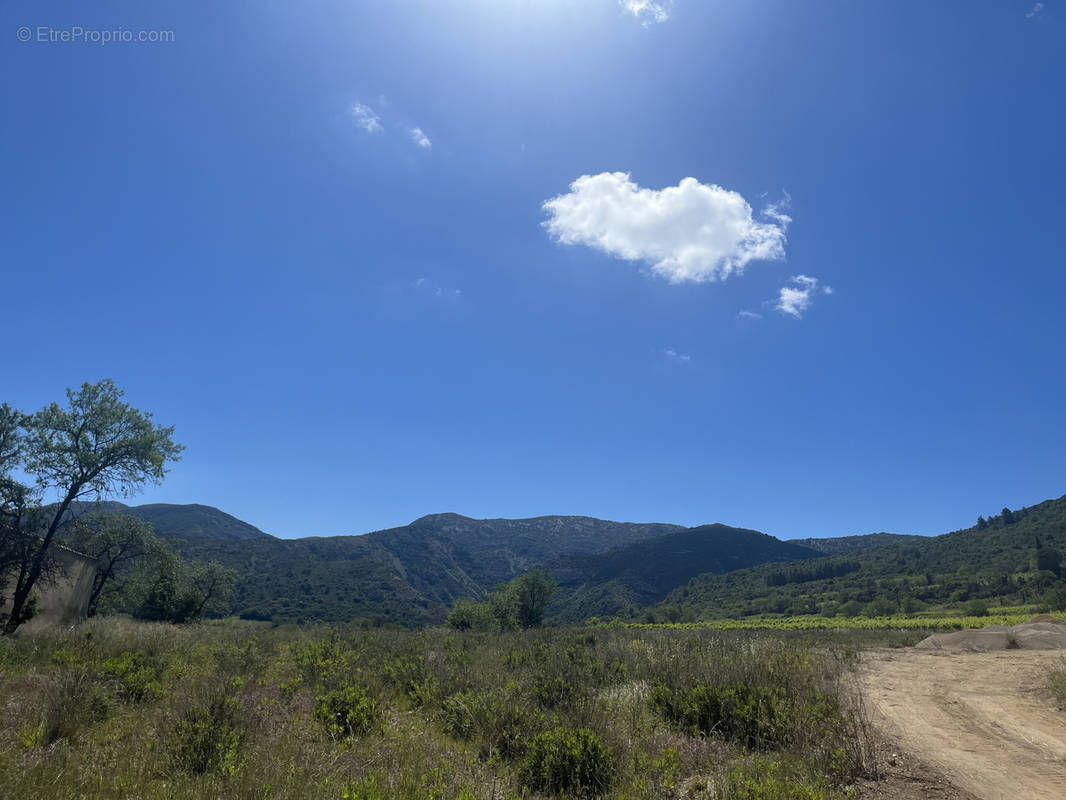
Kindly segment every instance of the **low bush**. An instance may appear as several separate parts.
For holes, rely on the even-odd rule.
[[[740,682],[723,686],[700,684],[680,691],[658,683],[653,689],[650,698],[653,709],[684,732],[694,735],[715,734],[748,748],[765,749],[789,744],[794,723],[784,692],[779,688]]]
[[[243,738],[239,722],[241,707],[239,700],[231,694],[232,688],[225,691],[217,692],[205,703],[194,706],[179,720],[165,743],[171,769],[193,775],[216,773],[226,776],[234,774],[239,766],[241,745]]]
[[[1052,671],[1049,677],[1049,688],[1056,703],[1060,709],[1066,709],[1066,666],[1065,668]]]
[[[335,739],[356,738],[366,736],[381,729],[383,717],[379,703],[362,687],[350,685],[343,688],[330,691],[318,696],[315,708],[315,716],[325,727],[330,736]]]
[[[543,732],[534,737],[519,770],[521,784],[532,791],[578,798],[603,798],[612,785],[615,771],[612,758],[599,736],[587,729],[574,729],[558,727]]]
[[[102,665],[102,673],[117,682],[119,697],[128,702],[138,703],[149,702],[162,698],[165,694],[165,690],[160,680],[162,670],[159,664],[142,651],[127,651],[116,657],[104,661]]]
[[[544,718],[539,709],[531,709],[516,693],[514,686],[507,686],[503,692],[479,691],[466,691],[457,693],[445,699],[442,705],[441,720],[445,731],[456,739],[477,742],[481,757],[498,756],[505,759],[514,760],[522,755],[535,735],[543,728]]]

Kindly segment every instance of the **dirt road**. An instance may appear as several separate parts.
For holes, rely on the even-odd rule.
[[[1033,651],[1013,650],[984,653],[923,652],[909,649],[868,653],[860,676],[871,722],[891,741],[938,772],[951,783],[981,800],[1063,800],[1066,796],[1066,714],[1052,707],[1046,686],[1049,670],[1064,665],[1064,651]]]

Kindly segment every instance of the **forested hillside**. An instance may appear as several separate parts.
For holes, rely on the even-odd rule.
[[[549,613],[558,620],[569,621],[628,613],[663,599],[675,588],[701,573],[723,573],[762,563],[818,558],[819,552],[755,531],[714,524],[674,532],[641,541],[597,555],[573,556],[550,564],[549,571],[559,581],[561,589],[549,608]]]
[[[823,555],[835,555],[869,549],[880,545],[905,543],[928,538],[920,536],[888,533],[872,533],[872,534],[845,536],[829,538],[810,538],[787,540],[793,544],[803,546],[817,551]]]
[[[552,516],[517,520],[475,520],[456,514],[437,514],[421,518],[409,525],[358,536],[314,537],[286,540],[267,537],[239,540],[183,535],[180,529],[165,531],[185,558],[217,561],[238,571],[239,577],[232,602],[233,612],[250,619],[339,621],[357,619],[405,624],[440,622],[457,597],[478,597],[497,584],[566,554],[587,555],[681,529],[674,525],[612,522],[585,517]]]
[[[1062,605],[1066,605],[1066,583],[1062,578],[1062,554],[1066,549],[1066,496],[1031,507],[980,518],[976,526],[937,537],[916,537],[794,565],[767,564],[722,575],[703,575],[674,591],[652,615],[664,619],[710,619],[772,613],[790,614],[887,613],[918,610],[929,605],[977,603],[1038,603],[1046,600],[1055,606],[1055,593],[1062,593]]]

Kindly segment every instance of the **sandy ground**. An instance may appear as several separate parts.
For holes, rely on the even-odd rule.
[[[954,653],[911,650],[870,651],[863,664],[860,680],[871,723],[886,741],[884,759],[889,797],[977,798],[981,800],[1064,800],[1066,796],[1066,712],[1055,709],[1046,686],[1050,670],[1064,666],[1064,652],[1013,650],[983,653]],[[877,789],[863,796],[881,797]]]

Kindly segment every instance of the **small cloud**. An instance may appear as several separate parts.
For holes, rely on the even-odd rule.
[[[619,4],[624,11],[630,14],[646,27],[654,23],[663,23],[669,18],[674,0],[619,0]]]
[[[355,103],[351,111],[353,117],[357,125],[368,133],[379,133],[383,131],[379,116],[370,107],[360,103]]]
[[[775,308],[784,314],[798,319],[807,311],[812,303],[812,295],[817,290],[819,283],[818,279],[805,275],[797,275],[790,278],[787,285],[781,288]],[[826,286],[822,290],[825,295],[833,294],[832,287]]]
[[[776,203],[767,204],[762,213],[763,216],[770,219],[779,224],[782,230],[787,230],[788,225],[792,222],[792,217],[785,213],[791,207],[791,195],[786,191],[782,190],[783,199]],[[759,199],[765,198],[767,193],[763,192]]]
[[[1031,19],[1041,14],[1045,7],[1043,2],[1036,2],[1035,4],[1025,15],[1026,19]]]
[[[579,244],[597,249],[622,260],[644,262],[671,283],[718,281],[741,273],[751,260],[783,260],[787,226],[792,219],[784,213],[788,201],[768,206],[764,213],[765,221],[754,220],[752,208],[740,194],[687,176],[676,185],[654,190],[640,187],[626,172],[583,175],[571,183],[569,192],[542,203],[550,218],[543,224],[553,238],[561,244]]]
[[[423,149],[428,150],[432,148],[432,143],[428,137],[424,133],[421,128],[416,127],[409,130],[409,134],[413,142],[419,147]]]
[[[448,299],[457,300],[462,296],[462,290],[457,288],[452,288],[439,285],[432,283],[425,277],[419,277],[410,284],[416,292],[444,300]]]
[[[737,315],[738,318],[755,320],[759,320],[763,318],[762,314],[754,311],[748,310],[741,310]]]
[[[691,362],[691,355],[680,353],[673,349],[668,348],[661,351],[666,358],[676,364],[687,364]]]

